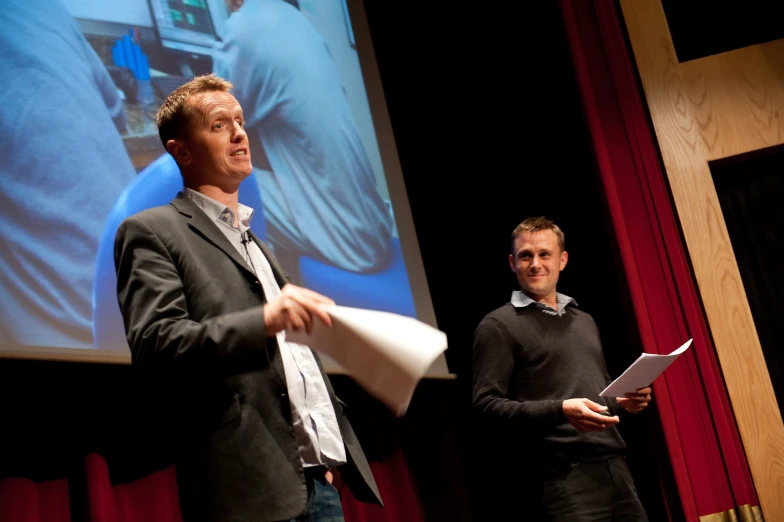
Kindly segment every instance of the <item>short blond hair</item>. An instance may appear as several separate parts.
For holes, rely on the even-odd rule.
[[[156,122],[162,144],[166,148],[168,140],[180,138],[193,112],[191,107],[187,102],[189,98],[195,94],[214,91],[229,92],[235,87],[232,83],[213,74],[199,76],[180,86],[169,95],[158,110],[156,117]]]
[[[512,233],[511,238],[511,251],[514,255],[515,243],[516,239],[521,233],[526,232],[533,233],[546,230],[552,230],[556,236],[561,253],[565,250],[565,236],[563,232],[553,221],[541,216],[539,217],[528,217],[517,226]]]

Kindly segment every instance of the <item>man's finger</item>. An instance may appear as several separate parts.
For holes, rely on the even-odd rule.
[[[308,334],[312,331],[313,321],[311,315],[306,311],[308,310],[303,310],[302,316],[301,317],[303,324],[303,326]]]
[[[326,303],[317,301],[308,298],[303,292],[299,294],[291,294],[290,297],[310,315],[315,315],[330,328],[332,326],[332,322],[331,318],[326,310],[327,306],[333,306]]]
[[[332,320],[330,316],[325,309],[321,306],[314,306],[310,311],[323,322],[326,326],[331,327],[332,325]]]
[[[633,403],[638,404],[648,404],[651,400],[652,399],[648,396],[643,396],[639,397],[626,397],[626,402],[625,400],[624,404],[629,404]],[[621,404],[620,402],[617,404]]]
[[[619,406],[623,407],[627,411],[631,413],[638,413],[644,409],[648,405],[648,401],[641,401],[630,398],[619,398],[618,401]]]
[[[332,325],[332,319],[326,310],[324,305],[307,300],[301,300],[297,299],[297,303],[308,316],[316,316],[330,328]]]
[[[607,410],[607,407],[603,405],[594,402],[588,399],[583,399],[583,402],[587,407],[596,412],[602,412]]]
[[[645,397],[635,398],[636,397],[631,397],[626,399],[625,405],[633,407],[637,405],[647,405],[650,401],[650,399]]]
[[[295,314],[289,314],[289,320],[287,321],[289,325],[288,329],[295,331],[299,331],[303,329],[304,325],[302,319],[299,315]]]
[[[288,320],[291,325],[291,330],[298,331],[307,327],[306,321],[310,321],[309,315],[305,308],[295,299],[291,299],[287,311]]]
[[[617,416],[608,416],[597,413],[591,411],[587,411],[584,415],[583,420],[603,425],[603,426],[617,423],[619,420]]]

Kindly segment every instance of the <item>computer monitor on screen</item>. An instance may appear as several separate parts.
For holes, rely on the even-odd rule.
[[[148,0],[153,17],[155,26],[163,48],[172,53],[197,59],[207,56],[211,57],[215,46],[218,40],[208,0]]]

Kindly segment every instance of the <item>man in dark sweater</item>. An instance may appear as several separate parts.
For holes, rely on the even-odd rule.
[[[651,389],[646,387],[619,399],[601,398],[598,394],[611,382],[607,372],[597,326],[590,315],[578,309],[574,299],[556,292],[557,279],[567,263],[563,232],[551,221],[544,218],[527,218],[513,231],[509,262],[523,290],[513,293],[511,302],[488,314],[480,323],[475,333],[473,361],[473,407],[493,430],[495,446],[503,451],[500,472],[504,480],[495,504],[510,520],[595,521],[647,521],[624,458],[625,444],[615,425],[619,422],[619,414],[637,413],[649,404]]]

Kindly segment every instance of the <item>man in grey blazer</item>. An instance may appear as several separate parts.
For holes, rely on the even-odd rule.
[[[156,377],[149,382],[167,382],[160,400],[169,406],[176,432],[178,481],[184,519],[226,521],[343,520],[338,489],[344,481],[358,500],[382,503],[366,459],[319,360],[308,347],[286,341],[285,330],[310,330],[315,320],[332,326],[323,306],[333,304],[328,298],[290,283],[267,247],[249,230],[253,210],[238,203],[238,186],[253,171],[241,106],[230,93],[231,83],[211,75],[198,77],[174,91],[159,109],[157,120],[161,141],[180,166],[185,188],[169,205],[150,209],[125,219],[116,234],[115,251],[119,299],[134,365]]]

